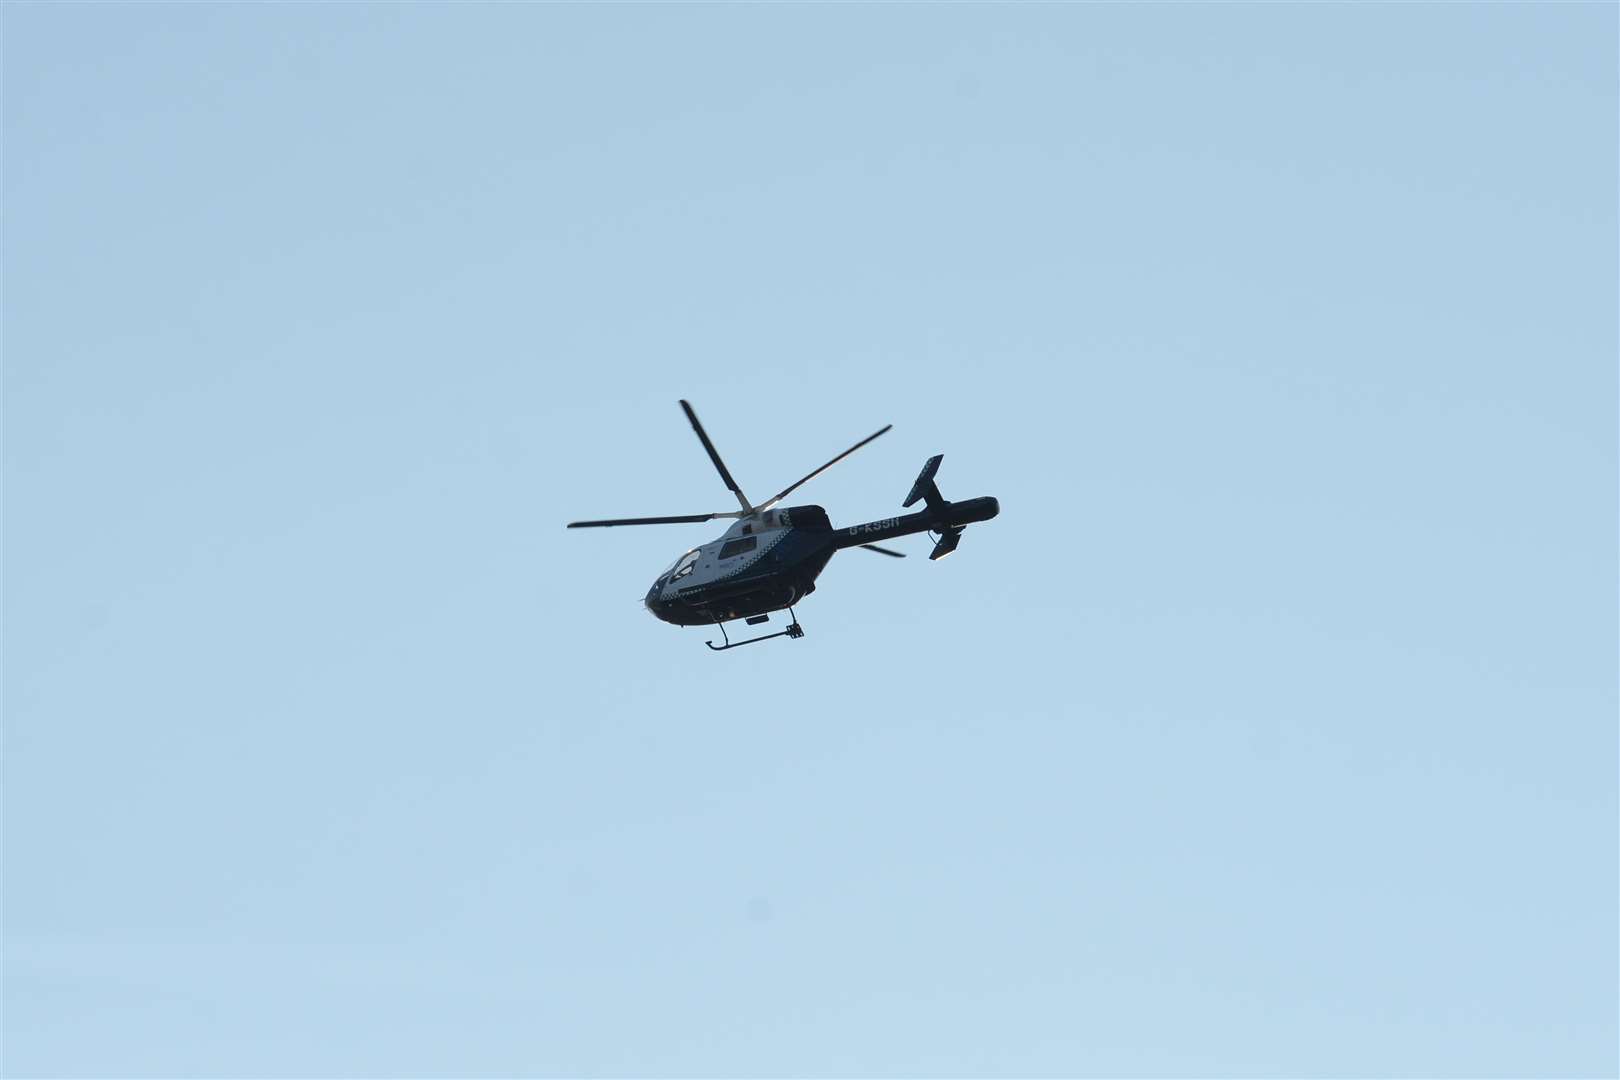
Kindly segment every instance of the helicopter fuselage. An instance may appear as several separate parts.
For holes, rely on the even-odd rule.
[[[678,625],[708,625],[785,609],[813,591],[817,577],[837,550],[825,510],[817,505],[772,510],[737,521],[720,538],[686,552],[655,581],[645,597],[646,608],[659,619]]]
[[[838,550],[903,535],[962,526],[995,517],[1000,508],[994,498],[988,497],[944,504],[917,513],[833,529],[823,507],[810,505],[766,511],[737,520],[720,538],[687,552],[654,581],[645,598],[645,605],[656,618],[678,625],[710,625],[787,609],[814,590],[816,579]]]

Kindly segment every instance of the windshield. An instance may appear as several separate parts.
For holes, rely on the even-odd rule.
[[[661,576],[671,578],[682,577],[691,572],[697,561],[698,549],[692,549],[685,553],[667,568]]]

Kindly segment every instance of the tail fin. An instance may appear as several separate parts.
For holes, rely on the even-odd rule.
[[[934,482],[934,477],[941,463],[943,455],[939,454],[932,457],[926,462],[903,504],[904,507],[910,507],[920,499],[925,499],[928,507],[932,510],[938,511],[944,507],[945,502]]]
[[[959,544],[964,527],[958,526],[947,526],[941,530],[940,538],[929,556],[930,561],[936,561],[954,552]]]
[[[976,499],[954,505],[943,498],[934,479],[942,460],[943,454],[933,456],[926,462],[903,505],[909,507],[921,499],[925,500],[929,511],[939,517],[939,538],[929,557],[931,561],[943,558],[956,550],[966,523],[994,517],[1000,508],[994,499]]]
[[[936,560],[950,554],[957,548],[964,528],[971,523],[986,521],[999,515],[999,502],[993,497],[986,496],[955,502],[947,500],[941,495],[934,479],[943,455],[935,455],[926,462],[903,504],[908,507],[921,500],[926,500],[927,508],[902,516],[845,527],[834,531],[834,541],[838,548],[864,546],[889,538],[918,533],[935,533],[939,536],[930,558]]]

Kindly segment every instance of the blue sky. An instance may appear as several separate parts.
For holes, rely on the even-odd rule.
[[[7,4],[4,15],[5,1071],[12,1075],[1435,1075],[1614,1075],[1617,1049],[1617,77],[1613,5],[144,6]],[[745,491],[767,495],[886,422],[895,430],[799,493],[844,523],[891,515],[931,453],[947,497],[998,496],[1004,509],[944,563],[841,553],[799,611],[808,636],[717,656],[638,607],[651,578],[707,526],[565,533],[571,518],[724,511],[730,500],[676,408],[690,397]]]

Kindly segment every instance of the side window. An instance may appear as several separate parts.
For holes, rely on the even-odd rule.
[[[757,546],[757,536],[747,536],[724,544],[719,551],[718,558],[724,560],[752,550]]]

